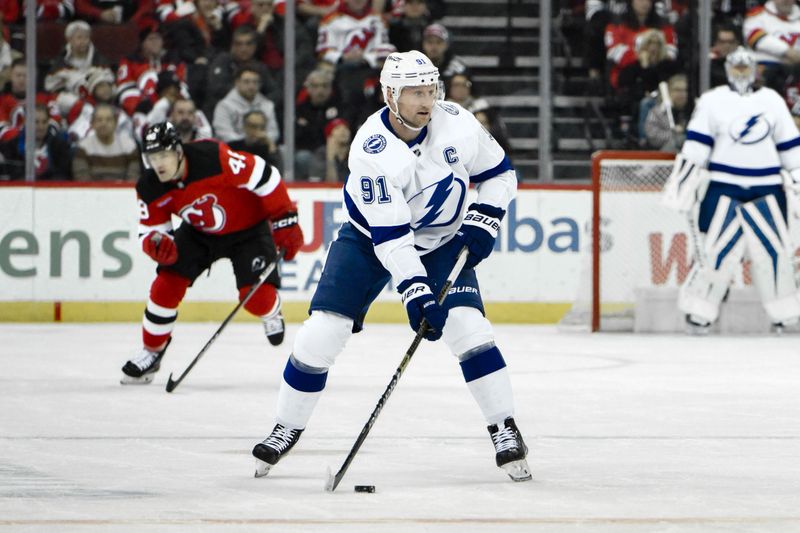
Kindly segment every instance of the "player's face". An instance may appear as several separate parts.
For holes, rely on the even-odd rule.
[[[398,106],[398,111],[404,121],[415,127],[424,127],[430,120],[431,112],[436,99],[438,88],[439,87],[435,84],[420,86],[412,86],[403,88],[397,102]]]
[[[148,162],[158,176],[159,181],[164,182],[169,182],[175,177],[178,172],[179,161],[179,157],[176,150],[162,150],[162,151],[150,153],[146,155]]]

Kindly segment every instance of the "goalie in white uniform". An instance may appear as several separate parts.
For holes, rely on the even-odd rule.
[[[702,234],[696,240],[693,266],[680,291],[678,306],[685,315],[690,332],[704,333],[718,317],[720,305],[745,254],[750,257],[752,278],[759,292],[764,307],[776,330],[797,321],[800,313],[793,259],[794,251],[787,225],[787,199],[793,212],[797,213],[796,183],[800,181],[800,134],[782,97],[770,88],[754,88],[755,62],[750,51],[740,47],[727,57],[725,66],[729,85],[716,87],[703,94],[687,127],[687,137],[663,192],[665,205],[689,214],[695,235]]]
[[[430,326],[424,337],[431,341],[442,338],[456,357],[468,387],[486,419],[496,454],[496,463],[517,482],[531,479],[526,460],[527,449],[513,418],[514,403],[507,369],[484,311],[474,266],[491,254],[502,217],[516,191],[516,173],[502,149],[471,113],[458,105],[439,101],[438,70],[424,54],[415,51],[389,54],[381,73],[381,85],[388,105],[368,118],[353,138],[349,159],[349,176],[344,188],[344,202],[349,219],[341,228],[328,253],[321,278],[310,305],[311,315],[298,333],[279,389],[276,424],[270,435],[253,449],[257,477],[263,476],[297,443],[325,386],[328,372],[352,333],[360,331],[369,306],[390,280],[401,295],[412,329],[417,330],[424,318]],[[463,246],[469,248],[468,260],[441,307],[435,298]],[[469,183],[477,184],[477,203],[465,206]]]

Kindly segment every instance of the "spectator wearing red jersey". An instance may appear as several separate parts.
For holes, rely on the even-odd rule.
[[[185,63],[181,62],[175,53],[167,51],[164,46],[164,39],[160,31],[155,26],[148,26],[140,33],[141,43],[139,49],[136,53],[121,60],[116,75],[116,81],[119,101],[120,105],[125,112],[132,116],[139,106],[147,104],[143,112],[147,112],[157,99],[157,89],[158,75],[165,71],[173,71],[181,82],[186,82],[187,71]]]
[[[70,147],[65,134],[52,124],[47,106],[37,103],[35,114],[35,153],[34,164],[36,180],[65,180],[71,178],[71,154]],[[13,137],[0,142],[0,153],[5,160],[5,170],[0,173],[5,179],[18,180],[25,180],[25,161],[26,157],[25,130],[23,126]]]
[[[762,6],[754,8],[748,12],[743,25],[743,32],[747,45],[754,50],[759,69],[759,76],[767,86],[779,92],[787,76],[797,71],[800,66],[800,9],[793,0],[769,0]]]
[[[613,89],[617,89],[619,85],[619,77],[621,69],[639,62],[645,69],[657,64],[656,58],[649,48],[644,46],[640,39],[641,35],[649,30],[659,30],[663,35],[664,49],[663,59],[675,60],[677,55],[676,39],[674,29],[657,15],[652,0],[630,0],[628,8],[624,14],[606,27],[605,36],[606,57],[611,67],[609,82]]]
[[[140,25],[144,25],[147,19],[154,17],[154,5],[152,0],[75,0],[75,7],[78,17],[91,22],[100,22],[114,24],[119,24],[130,20]]]
[[[26,59],[22,57],[14,60],[10,71],[9,80],[0,95],[0,141],[6,141],[18,135],[20,129],[24,127],[25,121],[25,104],[27,73]],[[59,125],[61,118],[52,94],[38,92],[36,98],[37,103],[47,107],[52,123],[55,128]]]

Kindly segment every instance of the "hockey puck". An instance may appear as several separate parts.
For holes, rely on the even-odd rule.
[[[357,492],[370,493],[374,493],[375,491],[375,486],[373,485],[355,485],[354,489],[356,493]]]

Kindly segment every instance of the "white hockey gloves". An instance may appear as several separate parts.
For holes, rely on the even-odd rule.
[[[683,213],[688,213],[697,202],[704,196],[708,183],[708,172],[695,163],[687,159],[680,152],[676,157],[673,169],[664,187],[662,199],[662,205]]]
[[[790,171],[782,170],[781,175],[783,179],[783,187],[786,195],[787,207],[789,214],[800,220],[800,168],[797,168]]]

